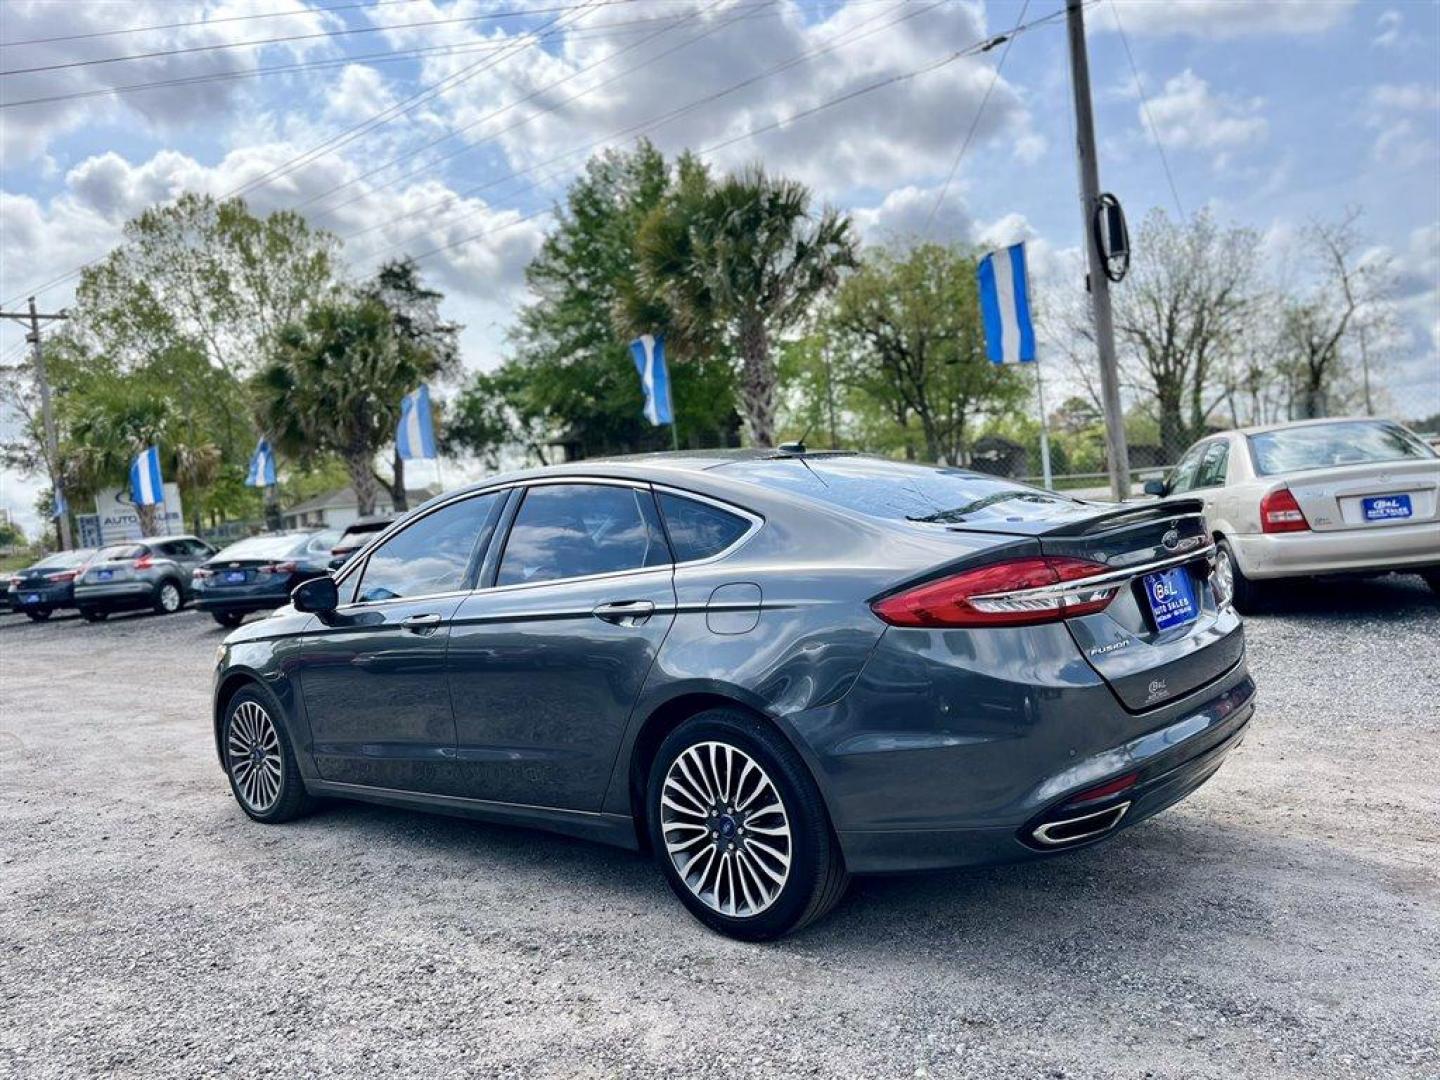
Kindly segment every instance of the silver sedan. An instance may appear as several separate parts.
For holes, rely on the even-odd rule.
[[[1259,606],[1270,583],[1277,579],[1340,574],[1374,574],[1395,571],[1422,574],[1432,589],[1440,593],[1440,456],[1401,424],[1364,417],[1307,421],[1248,428],[1209,436],[1193,445],[1164,480],[1147,483],[1146,492],[1164,497],[1183,494],[1203,499],[1207,523],[1217,542],[1217,580],[1242,612]]]

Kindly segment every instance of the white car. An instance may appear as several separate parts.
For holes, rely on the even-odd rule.
[[[1217,584],[1231,593],[1236,607],[1243,612],[1260,606],[1267,584],[1276,579],[1338,574],[1375,574],[1393,571],[1421,574],[1434,591],[1440,590],[1440,455],[1400,424],[1366,417],[1307,421],[1249,428],[1212,435],[1192,445],[1164,481],[1152,480],[1144,486],[1147,493],[1164,497],[1183,495],[1203,499],[1208,525],[1217,543]]]

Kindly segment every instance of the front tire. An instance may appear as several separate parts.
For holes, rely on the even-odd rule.
[[[744,941],[771,940],[799,930],[827,914],[848,886],[848,875],[820,793],[799,755],[772,726],[741,710],[720,708],[706,711],[683,722],[661,743],[647,781],[646,816],[650,842],[672,891],[698,920],[719,933]]]
[[[1266,591],[1262,583],[1246,577],[1241,569],[1228,540],[1221,539],[1216,546],[1217,573],[1224,582],[1228,579],[1233,606],[1242,614],[1253,614],[1263,609]]]
[[[184,603],[184,598],[179,584],[171,579],[164,579],[155,588],[153,599],[153,609],[158,614],[174,614],[182,608]]]
[[[313,803],[306,791],[293,750],[281,724],[277,722],[273,705],[256,691],[247,689],[236,693],[227,706],[222,732],[225,768],[235,798],[244,812],[254,820],[268,824],[290,821],[308,811]]]
[[[79,612],[83,620],[90,623],[95,623],[103,621],[108,617],[109,612],[102,609],[87,607],[80,607]]]
[[[235,628],[241,625],[245,617],[244,613],[240,612],[227,612],[217,611],[212,613],[212,617],[216,623],[225,628]]]
[[[48,620],[52,613],[51,609],[40,608],[38,609],[27,609],[25,613],[30,620],[37,622],[42,622]]]

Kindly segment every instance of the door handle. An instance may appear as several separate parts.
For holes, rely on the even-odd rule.
[[[410,615],[401,621],[401,626],[405,629],[421,633],[432,631],[439,626],[442,620],[439,614],[431,613]]]
[[[592,609],[592,614],[603,621],[618,625],[639,625],[646,621],[655,611],[655,604],[647,600],[633,600],[603,603]]]

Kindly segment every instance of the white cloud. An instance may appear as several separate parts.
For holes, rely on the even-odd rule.
[[[196,20],[199,14],[210,22],[148,34],[128,34],[27,44],[6,50],[5,67],[14,70],[91,61],[87,66],[7,76],[3,82],[4,100],[9,103],[123,85],[191,77],[218,72],[248,72],[266,62],[307,59],[336,49],[332,39],[320,37],[259,47],[231,48],[99,63],[110,58],[317,33],[345,25],[340,17],[307,5],[297,8],[291,0],[234,0],[183,7],[161,0],[139,0],[123,5],[18,1],[4,4],[6,42],[20,42]],[[0,154],[11,164],[39,159],[55,139],[80,127],[139,121],[144,129],[169,134],[203,123],[214,129],[254,87],[253,80],[239,78],[10,108],[0,129]],[[225,17],[284,12],[284,18],[219,22]]]
[[[1265,102],[1260,97],[1241,98],[1211,91],[1209,84],[1189,68],[1165,82],[1161,93],[1149,101],[1148,115],[1160,141],[1167,147],[1217,153],[1216,165],[1223,164],[1230,152],[1264,140],[1268,132],[1268,122],[1261,112]],[[1143,125],[1146,117],[1142,110],[1138,118]]]
[[[1250,36],[1320,34],[1344,22],[1357,0],[1188,0],[1112,0],[1118,9],[1123,26],[1129,33],[1156,37],[1184,35],[1211,40],[1227,40]],[[1114,28],[1114,18],[1108,13],[1100,13],[1090,19],[1098,32]]]
[[[1376,21],[1376,34],[1371,43],[1374,47],[1392,50],[1402,50],[1417,42],[1416,36],[1404,30],[1404,16],[1399,10],[1391,8],[1382,12]]]
[[[1379,84],[1371,88],[1369,95],[1370,101],[1375,107],[1409,111],[1431,111],[1440,110],[1440,87],[1418,83],[1406,84]]]
[[[343,69],[339,78],[327,94],[327,112],[334,120],[363,121],[395,105],[395,97],[385,78],[376,68],[360,64],[348,64]]]
[[[1370,112],[1365,118],[1366,125],[1378,132],[1372,147],[1372,158],[1381,164],[1406,169],[1440,167],[1440,140],[1436,136],[1436,124],[1433,117],[1420,118],[1415,115],[1440,112],[1440,89],[1419,83],[1379,84],[1371,88],[1368,97]]]

